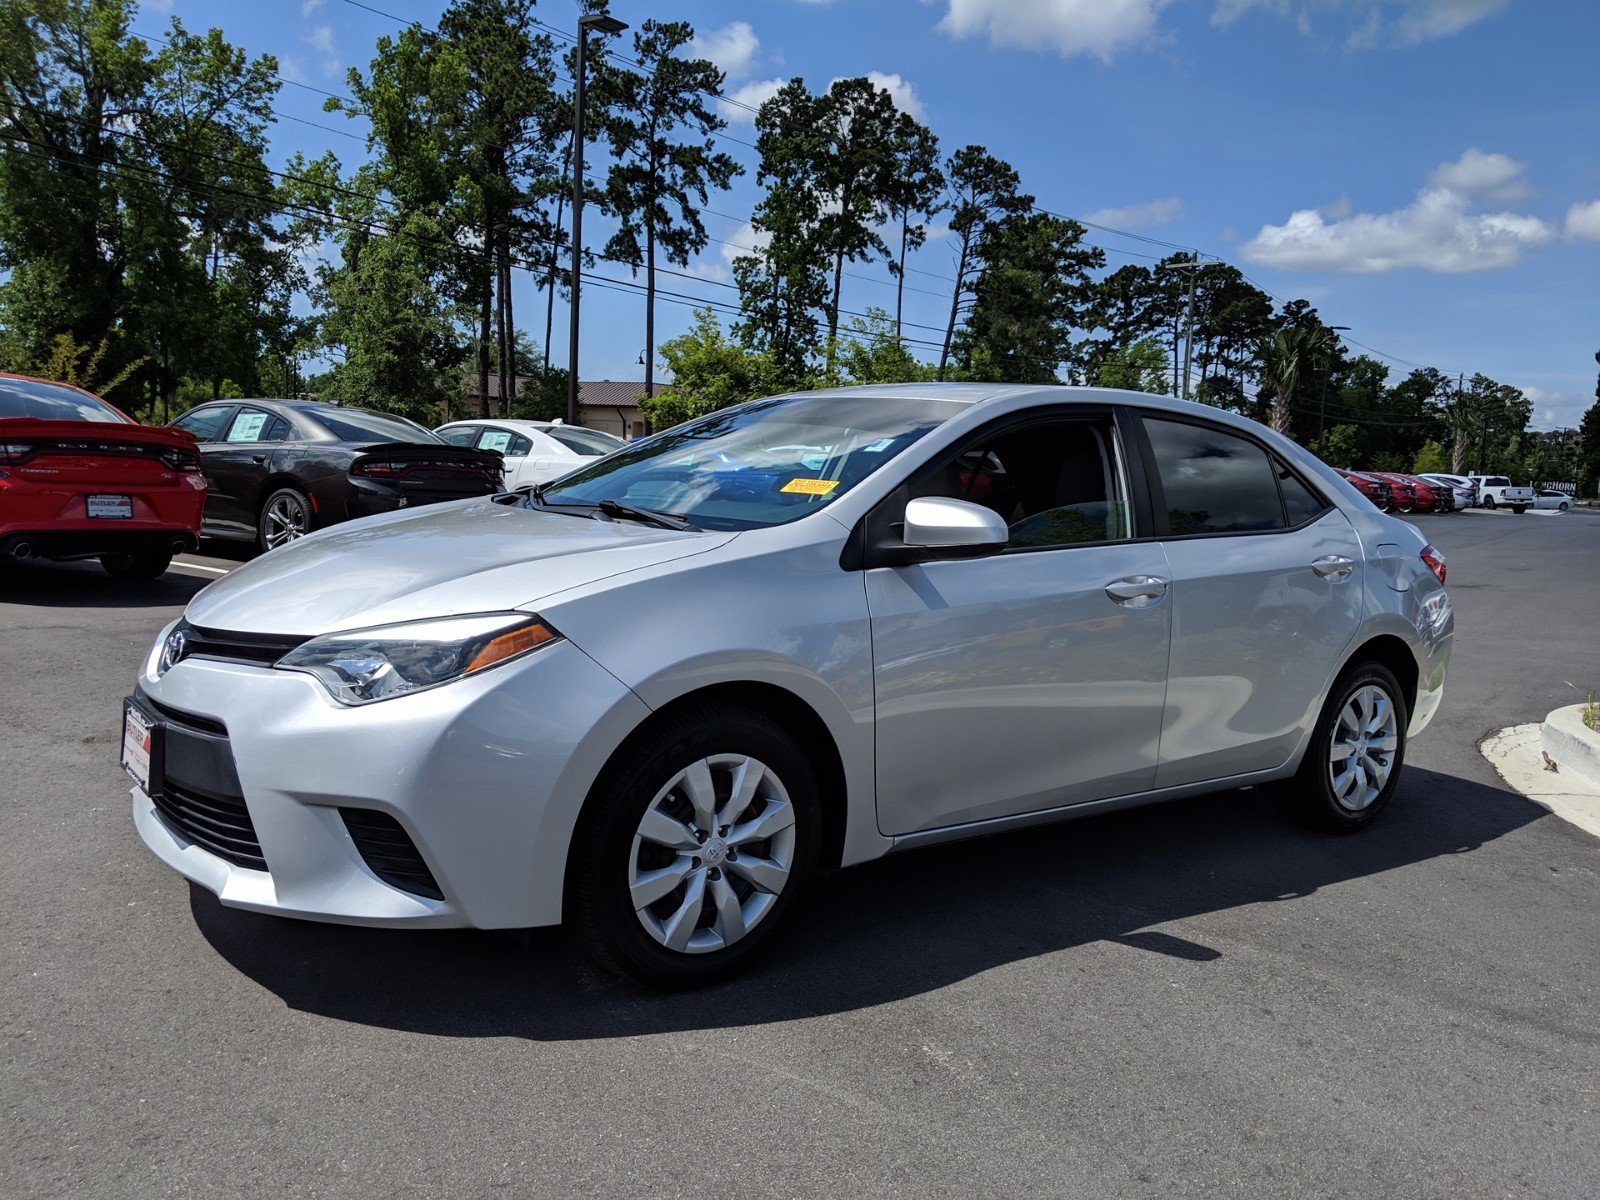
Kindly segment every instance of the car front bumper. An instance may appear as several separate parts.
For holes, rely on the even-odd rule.
[[[217,731],[238,785],[266,870],[230,862],[189,836],[139,787],[132,788],[134,821],[141,838],[162,861],[236,908],[347,924],[501,928],[559,922],[567,848],[578,810],[612,745],[649,712],[637,697],[570,643],[562,640],[501,668],[408,696],[359,707],[340,706],[309,674],[230,662],[187,658],[156,678],[153,651],[140,675],[138,702],[182,723],[193,717]],[[436,882],[441,900],[385,883],[362,853],[341,810],[385,813],[400,824]]]

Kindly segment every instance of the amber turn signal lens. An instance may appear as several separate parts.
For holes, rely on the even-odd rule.
[[[536,623],[518,627],[496,636],[480,649],[465,669],[467,673],[479,670],[534,649],[556,638],[555,632],[544,625]]]

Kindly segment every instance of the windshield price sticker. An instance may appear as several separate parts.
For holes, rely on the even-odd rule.
[[[779,490],[783,493],[821,496],[829,494],[838,487],[838,480],[795,478],[787,483]]]

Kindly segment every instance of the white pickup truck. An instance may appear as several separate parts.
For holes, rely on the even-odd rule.
[[[1509,507],[1513,513],[1520,514],[1535,504],[1535,495],[1531,487],[1513,487],[1508,477],[1491,475],[1471,475],[1470,479],[1478,485],[1478,501],[1480,506],[1490,509],[1498,507]]]

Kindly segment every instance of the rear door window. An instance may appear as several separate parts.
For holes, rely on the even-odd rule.
[[[449,444],[461,447],[471,447],[479,431],[477,426],[458,426],[437,431],[437,435]]]
[[[1171,536],[1271,531],[1285,528],[1284,506],[1279,494],[1273,463],[1264,449],[1249,440],[1206,425],[1145,417],[1142,421],[1153,451],[1159,488],[1164,497],[1157,502],[1158,513],[1164,511]]]
[[[238,411],[228,429],[225,439],[229,443],[240,442],[256,443],[282,441],[288,434],[288,425],[283,419],[260,409],[245,407]]]

